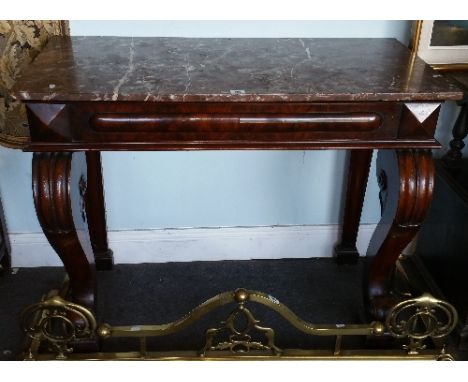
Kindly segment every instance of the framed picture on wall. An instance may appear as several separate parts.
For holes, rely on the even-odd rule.
[[[415,22],[413,42],[413,50],[424,60],[433,66],[437,69],[468,69],[468,20],[421,20]]]

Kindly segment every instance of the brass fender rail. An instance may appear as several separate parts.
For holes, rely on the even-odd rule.
[[[378,321],[367,324],[312,324],[301,319],[275,298],[265,293],[243,289],[221,293],[204,302],[180,319],[173,322],[156,325],[111,326],[103,323],[98,328],[93,313],[82,306],[70,302],[56,295],[47,297],[42,301],[23,310],[21,317],[21,325],[28,338],[23,359],[190,359],[194,358],[213,359],[239,358],[246,359],[267,359],[272,357],[286,359],[368,359],[378,357],[375,359],[425,359],[452,360],[452,355],[446,352],[445,345],[441,349],[427,350],[423,342],[428,338],[440,338],[449,334],[457,323],[457,314],[452,305],[426,294],[420,297],[403,301],[391,309],[384,324]],[[273,329],[261,326],[246,306],[246,302],[254,302],[263,305],[276,312],[298,330],[310,335],[319,336],[336,336],[335,349],[330,351],[316,350],[280,349],[274,344],[275,334]],[[148,352],[146,348],[146,338],[164,336],[181,331],[214,309],[233,302],[238,304],[218,327],[206,329],[204,348],[197,352]],[[112,337],[136,337],[140,339],[140,352],[73,354],[73,346],[80,341],[93,341],[97,343],[97,338],[106,339]],[[341,349],[342,336],[352,335],[379,336],[385,333],[397,338],[406,338],[410,342],[401,349],[390,349],[370,352],[366,349],[356,350],[347,350]],[[255,341],[250,334],[254,331],[263,334],[265,341]],[[51,353],[39,353],[40,344],[46,345]],[[239,328],[238,316],[243,316],[243,323]]]
[[[171,323],[156,325],[111,326],[107,324],[100,325],[98,329],[98,334],[101,338],[116,337],[154,337],[168,335],[183,330],[208,313],[213,310],[229,303],[236,302],[241,305],[248,301],[258,303],[268,307],[283,317],[297,329],[308,334],[318,336],[355,335],[376,335],[383,334],[384,326],[381,322],[373,322],[369,324],[354,324],[350,325],[346,324],[327,324],[319,325],[310,323],[301,319],[288,308],[272,296],[262,292],[238,289],[235,291],[224,292],[213,297],[198,306],[182,318]]]

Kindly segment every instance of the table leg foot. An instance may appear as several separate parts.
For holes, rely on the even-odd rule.
[[[348,246],[341,244],[337,244],[334,248],[334,256],[337,264],[343,265],[344,264],[356,264],[358,261],[359,257],[359,253],[356,247],[357,246]]]
[[[113,269],[114,264],[113,251],[110,249],[108,249],[104,251],[98,251],[94,250],[95,262],[95,264],[96,270],[101,271],[108,271]]]
[[[368,281],[366,293],[369,313],[376,319],[383,320],[388,312],[400,299],[392,290],[392,278],[395,268],[395,264],[401,253],[414,237],[418,231],[423,221],[432,198],[434,183],[434,167],[430,150],[380,150],[377,159],[377,173],[380,190],[379,194],[382,210],[382,217],[376,229],[370,242],[367,254],[368,266]]]

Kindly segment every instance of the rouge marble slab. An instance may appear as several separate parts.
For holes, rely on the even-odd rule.
[[[432,69],[395,39],[301,39],[199,38],[63,37],[55,37],[18,80],[12,95],[24,101],[50,101],[55,102],[78,101],[226,102],[303,102],[334,101],[420,101],[459,99],[462,95],[458,88]]]

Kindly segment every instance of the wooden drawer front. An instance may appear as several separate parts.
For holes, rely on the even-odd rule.
[[[396,103],[344,103],[300,104],[192,103],[177,103],[87,102],[62,105],[55,104],[56,111],[52,112],[53,104],[29,104],[32,141],[68,142],[75,145],[84,144],[95,144],[113,146],[142,144],[196,148],[197,145],[212,147],[221,146],[240,148],[289,145],[300,144],[312,144],[319,141],[356,141],[391,140],[397,137],[398,121],[402,106]],[[55,114],[55,118],[46,124],[42,123],[48,118],[37,118],[38,114],[45,111],[40,108],[49,108],[48,114]]]
[[[249,139],[256,137],[269,140],[275,138],[274,134],[288,134],[306,140],[309,133],[326,133],[332,132],[336,133],[367,132],[378,129],[381,125],[381,117],[375,113],[347,113],[274,115],[244,114],[239,115],[225,114],[136,114],[114,113],[100,113],[94,115],[90,121],[90,126],[94,131],[109,133],[150,133],[159,139],[169,139],[176,138],[200,140]]]

